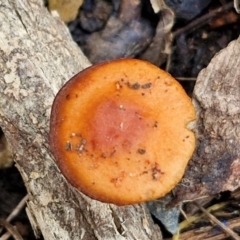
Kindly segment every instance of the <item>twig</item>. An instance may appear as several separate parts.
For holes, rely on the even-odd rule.
[[[196,28],[201,26],[205,24],[208,20],[215,17],[219,14],[232,8],[233,7],[233,3],[231,2],[232,3],[228,3],[220,7],[215,9],[208,13],[200,17],[195,20],[194,20],[184,27],[177,30],[173,33],[173,37],[176,37],[181,34],[185,32],[192,31],[196,29]]]
[[[193,202],[201,211],[207,215],[209,219],[210,219],[219,226],[229,235],[235,240],[240,240],[240,237],[232,230],[228,227],[226,226],[214,216],[201,206],[196,202],[194,200]]]
[[[9,222],[15,218],[23,208],[25,205],[28,198],[28,195],[26,195],[26,196],[22,198],[22,199],[18,204],[13,210],[7,218],[6,221]],[[0,228],[0,233],[2,232],[2,228]]]
[[[187,231],[183,233],[180,234],[178,240],[187,240],[191,239],[198,240],[223,240],[227,238],[226,233],[222,232],[223,231],[219,232],[216,228],[216,226],[203,226],[205,227],[201,227]],[[237,218],[231,219],[227,221],[230,228],[235,228],[235,227],[239,228],[240,226],[240,219],[239,217]],[[173,240],[169,238],[164,240]],[[216,230],[217,232],[214,231]]]
[[[26,196],[22,198],[22,199],[19,203],[14,209],[11,213],[7,218],[6,221],[10,222],[10,221],[16,217],[23,208],[25,205],[28,198],[28,195],[26,195]]]
[[[197,78],[191,77],[175,77],[177,80],[182,81],[196,81]]]
[[[14,227],[15,226],[13,226],[5,220],[4,219],[0,219],[0,225],[2,225],[6,230],[7,228],[7,231],[11,233],[11,234],[15,240],[23,240],[23,239],[19,233]]]
[[[0,238],[0,240],[7,240],[12,236],[10,232],[7,231],[7,232],[3,234]]]
[[[198,221],[198,220],[203,218],[205,214],[203,213],[195,215],[191,216],[190,216],[185,220],[180,223],[179,222],[178,231],[173,237],[173,240],[177,240],[180,239],[180,232],[184,229],[188,227],[193,223]],[[228,205],[228,202],[224,202],[222,203],[213,205],[205,210],[208,212],[215,211],[220,209]],[[191,200],[190,202],[192,202]]]
[[[168,55],[166,64],[165,71],[169,72],[172,60],[172,49],[171,51]]]
[[[237,13],[240,13],[240,4],[239,0],[234,0],[234,7]]]

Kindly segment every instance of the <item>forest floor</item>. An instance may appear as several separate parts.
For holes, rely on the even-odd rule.
[[[113,2],[104,0],[95,1],[85,0],[75,20],[67,23],[73,38],[93,64],[118,58],[137,58],[149,61],[166,70],[181,83],[191,98],[198,73],[208,65],[214,55],[229,44],[233,40],[238,38],[240,34],[240,15],[235,11],[233,1],[215,1],[211,0],[197,1],[165,1],[172,10],[153,9],[151,4],[155,1],[146,0],[138,1],[136,5],[131,5],[130,1],[118,0]],[[198,201],[198,205],[191,203],[184,203],[175,218],[176,225],[172,231],[182,230],[180,236],[175,235],[175,239],[215,239],[240,239],[226,236],[232,235],[215,222],[215,217],[225,226],[240,235],[240,190],[233,193],[225,192]],[[23,238],[30,240],[35,238],[24,209],[26,190],[20,175],[13,165],[4,167],[0,164],[0,203],[0,221],[7,219],[9,215],[13,218],[11,222],[17,229]],[[156,218],[152,217],[162,228],[164,239],[171,239],[172,235],[167,227]],[[2,132],[0,132],[0,161],[7,156],[2,154],[5,149]],[[0,240],[11,239],[4,230],[0,228]],[[207,208],[207,213],[201,213]]]

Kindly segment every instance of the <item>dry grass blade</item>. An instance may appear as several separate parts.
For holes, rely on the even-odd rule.
[[[200,240],[204,239],[205,240],[222,240],[226,239],[227,235],[227,234],[219,230],[218,227],[216,230],[216,226],[204,226],[206,227],[202,227],[190,230],[183,233],[179,236],[178,240],[190,240],[188,239]],[[240,218],[238,217],[239,218],[232,219],[228,221],[228,227],[231,228],[240,227]]]
[[[196,223],[197,222],[205,216],[205,213],[200,213],[202,214],[198,214],[191,216],[187,217],[186,220],[182,221],[179,225],[179,228],[177,233],[173,236],[173,240],[178,240],[189,239],[182,236],[183,235],[188,235],[185,233],[180,235],[180,232],[184,229],[188,228],[192,223]],[[223,208],[227,206],[225,205],[228,205],[228,202],[221,202],[223,203],[213,205],[205,210],[208,212],[210,212],[218,210]],[[195,234],[194,238],[197,237]],[[196,230],[195,228],[193,231]],[[201,239],[203,238],[198,238]],[[197,240],[196,238],[195,240]],[[205,232],[206,234],[206,231]]]
[[[230,236],[235,240],[240,240],[240,237],[232,230],[228,227],[226,226],[214,216],[201,206],[196,202],[193,201],[194,204],[205,214],[206,214],[206,216],[219,226]]]

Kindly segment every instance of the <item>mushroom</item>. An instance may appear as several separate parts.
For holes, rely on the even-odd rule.
[[[125,205],[149,201],[167,195],[181,179],[195,148],[195,134],[187,127],[195,118],[195,111],[191,101],[179,83],[166,72],[147,62],[134,59],[121,59],[95,65],[82,71],[69,80],[58,93],[53,103],[50,124],[50,147],[59,168],[68,181],[81,192],[92,198],[104,202]]]

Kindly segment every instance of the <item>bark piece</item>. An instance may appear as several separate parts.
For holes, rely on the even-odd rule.
[[[1,129],[0,130],[0,169],[8,168],[12,166],[13,164],[13,159],[11,150],[8,142],[6,138]]]
[[[6,0],[0,7],[0,37],[1,41],[0,50],[0,125],[9,141],[14,153],[16,164],[25,182],[29,196],[27,212],[36,233],[42,233],[45,239],[82,239],[86,240],[93,239],[162,239],[159,231],[153,224],[144,205],[138,205],[119,208],[112,205],[104,204],[91,200],[70,186],[63,177],[57,168],[49,151],[48,137],[50,109],[54,98],[60,87],[71,77],[79,71],[90,65],[88,61],[71,38],[65,25],[58,19],[54,19],[43,6],[43,2],[36,0]]]
[[[198,198],[205,195],[210,195],[228,190],[232,191],[240,186],[240,177],[239,173],[240,169],[240,54],[240,38],[230,43],[225,49],[221,51],[213,58],[208,67],[200,72],[194,90],[193,100],[197,111],[196,134],[198,141],[198,146],[192,159],[189,164],[185,177],[175,190],[178,200],[184,200]]]

